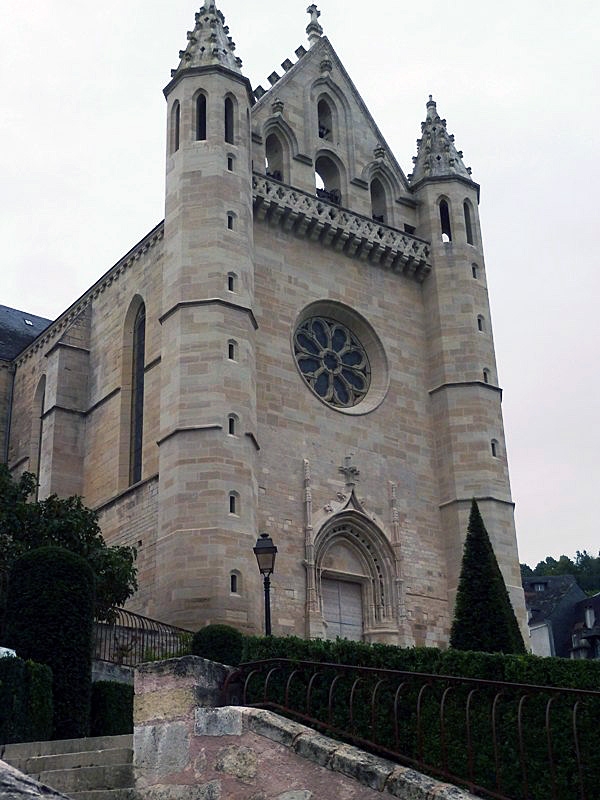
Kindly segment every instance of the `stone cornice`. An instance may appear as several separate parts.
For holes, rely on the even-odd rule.
[[[253,173],[254,220],[278,224],[285,230],[292,232],[297,236],[317,241],[335,250],[414,277],[417,281],[422,282],[432,268],[429,262],[430,247],[428,242],[328,202],[301,190],[286,186],[259,173]]]
[[[183,308],[190,308],[211,305],[217,305],[243,312],[249,316],[252,325],[254,329],[258,329],[258,325],[252,309],[218,297],[200,299],[181,301],[177,303],[159,317],[159,322],[161,325],[171,316],[179,310]]]
[[[129,268],[163,238],[164,232],[164,222],[161,222],[152,230],[89,289],[83,295],[52,323],[26,348],[14,359],[14,363],[19,366],[41,348],[52,344],[61,333],[65,331],[90,303],[94,299],[102,293],[113,283]]]
[[[442,390],[450,388],[472,387],[473,386],[482,387],[490,390],[494,392],[499,393],[501,398],[503,391],[501,387],[479,380],[474,381],[456,381],[443,383],[429,390],[430,396],[435,394]]]
[[[471,504],[474,499],[477,502],[494,502],[514,508],[515,504],[512,500],[508,500],[490,495],[485,496],[473,496],[466,498],[455,498],[439,504],[439,508],[442,509],[454,505],[467,504]]]

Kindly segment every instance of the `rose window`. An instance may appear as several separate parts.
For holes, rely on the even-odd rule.
[[[294,335],[294,353],[300,371],[311,389],[324,401],[336,407],[346,408],[354,406],[362,400],[369,389],[371,378],[370,364],[365,349],[353,333],[344,325],[334,320],[322,317],[309,317],[299,326]]]

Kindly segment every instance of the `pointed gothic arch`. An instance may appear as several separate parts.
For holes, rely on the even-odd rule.
[[[345,197],[347,203],[348,194],[346,170],[344,164],[336,154],[329,150],[319,150],[315,156],[315,167],[316,189],[317,196],[339,205],[343,205]],[[318,178],[320,178],[323,184],[322,189],[319,185]]]
[[[349,638],[373,640],[378,631],[397,629],[396,611],[398,604],[397,596],[395,555],[387,537],[380,527],[364,514],[348,507],[326,521],[316,535],[314,545],[314,584],[323,621],[324,635],[333,637],[350,632]],[[332,618],[332,610],[328,606],[328,598],[337,589],[354,604],[353,620],[345,621],[342,615],[338,621]],[[358,599],[360,603],[360,633],[357,628],[357,605]],[[348,593],[342,584],[352,585],[358,589]]]
[[[328,106],[331,112],[332,134],[331,139],[325,139],[341,150],[348,163],[353,163],[354,147],[354,129],[350,104],[343,90],[328,76],[322,75],[305,89],[305,118],[310,121],[311,127],[318,141],[323,141],[323,137],[318,136],[319,130],[319,102],[324,101]]]
[[[268,174],[274,171],[270,162],[269,141],[271,137],[275,137],[281,148],[281,160],[280,158],[282,177],[279,179],[287,183],[291,183],[291,164],[292,160],[299,152],[298,140],[295,133],[286,121],[280,116],[268,118],[263,127],[263,139],[265,143],[265,159],[268,166]]]

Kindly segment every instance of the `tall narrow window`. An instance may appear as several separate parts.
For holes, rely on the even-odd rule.
[[[439,205],[442,241],[445,242],[451,242],[452,238],[449,208],[447,201],[444,199],[441,199]]]
[[[316,159],[315,166],[316,193],[319,198],[326,200],[337,205],[341,205],[342,199],[340,187],[341,183],[340,172],[335,162],[330,158],[326,156],[321,156]]]
[[[477,323],[478,331],[483,332],[485,332],[485,321],[483,316],[481,315],[480,314],[477,318]]]
[[[386,195],[385,190],[381,182],[378,178],[374,178],[370,187],[372,217],[375,222],[386,223]]]
[[[465,224],[466,236],[467,243],[472,245],[474,243],[473,238],[471,215],[469,206],[468,202],[465,201],[463,205],[464,213]]]
[[[228,417],[228,433],[234,437],[237,433],[237,416],[231,413]]]
[[[229,513],[232,514],[239,515],[239,496],[237,492],[229,492]]]
[[[491,453],[494,458],[498,457],[499,453],[499,448],[498,441],[494,439],[492,439],[490,445],[491,443]]]
[[[332,141],[332,117],[331,108],[325,99],[319,100],[317,109],[318,113],[318,132],[319,138],[329,141]]]
[[[238,592],[238,577],[236,573],[231,573],[230,576],[230,593],[235,594],[239,593]]]
[[[130,485],[136,483],[141,480],[142,474],[143,417],[144,407],[144,378],[145,356],[145,307],[142,303],[136,315],[133,328],[132,355],[131,406],[130,449],[130,470],[129,481]]]
[[[36,475],[37,481],[35,499],[39,499],[39,487],[41,468],[41,464],[43,424],[43,418],[45,402],[46,380],[45,375],[40,378],[35,394],[33,405],[31,436],[30,463],[29,471]]]
[[[283,149],[282,144],[279,138],[276,134],[272,133],[267,136],[265,144],[266,170],[266,175],[282,182],[284,178],[283,159]]]
[[[224,105],[224,132],[225,142],[233,144],[234,142],[234,105],[231,98],[226,98]]]
[[[474,279],[478,279],[479,275],[479,270],[477,265],[473,263],[471,266],[472,270],[472,276]]]
[[[228,359],[233,361],[237,361],[237,342],[234,340],[228,340]]]
[[[198,95],[196,102],[196,140],[206,140],[207,136],[207,109],[206,96],[202,93]]]
[[[172,110],[171,129],[171,152],[174,153],[179,149],[180,143],[180,106],[179,101],[176,101],[173,106]]]
[[[490,381],[490,373],[489,369],[485,368],[483,370],[483,377],[484,383],[488,384]]]

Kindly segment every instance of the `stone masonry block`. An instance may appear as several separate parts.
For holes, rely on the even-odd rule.
[[[184,723],[173,722],[168,725],[134,727],[134,765],[139,778],[147,777],[165,776],[183,770],[188,763],[190,754],[190,732]]]
[[[345,745],[335,750],[328,765],[333,771],[339,772],[355,779],[364,785],[377,790],[382,791],[389,777],[393,772],[397,765],[366,753],[354,747]]]
[[[274,714],[268,711],[259,709],[244,709],[243,715],[244,719],[244,728],[286,746],[291,747],[297,737],[306,734],[314,736],[314,732],[305,726]]]
[[[237,707],[227,707],[223,708],[196,708],[194,732],[198,736],[218,736],[231,735],[240,736],[242,733],[242,709]]]

